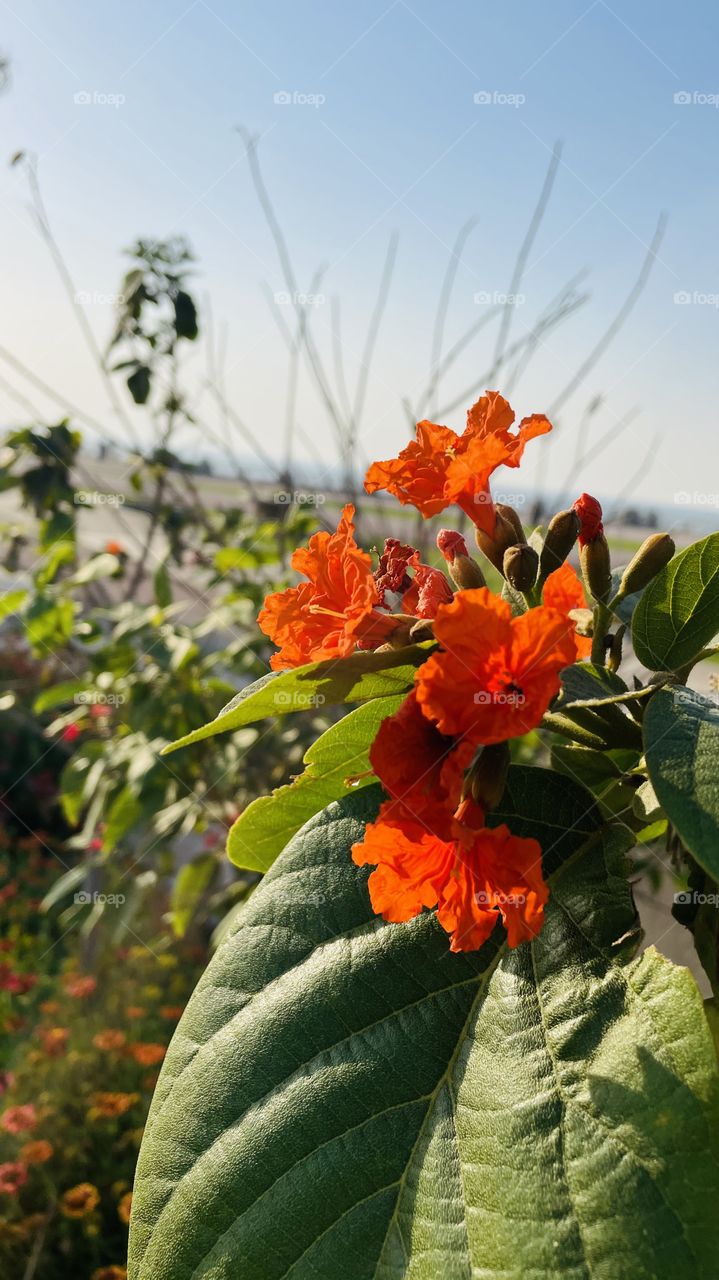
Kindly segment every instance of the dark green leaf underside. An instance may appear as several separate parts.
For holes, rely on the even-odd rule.
[[[659,802],[684,843],[697,860],[715,879],[719,881],[719,707],[687,688],[678,687],[659,691],[649,702],[644,722],[644,738],[649,775]]]

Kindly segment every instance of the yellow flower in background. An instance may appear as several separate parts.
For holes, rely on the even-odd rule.
[[[83,1218],[92,1212],[100,1202],[100,1193],[94,1185],[89,1183],[81,1183],[67,1190],[62,1196],[60,1202],[60,1211],[66,1217],[76,1219]]]
[[[127,1192],[118,1203],[117,1210],[120,1219],[125,1225],[129,1224],[130,1218],[132,1199],[132,1192]]]

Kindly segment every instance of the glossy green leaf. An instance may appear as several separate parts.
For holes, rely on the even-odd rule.
[[[183,866],[177,874],[173,886],[170,904],[170,923],[176,936],[183,937],[200,900],[210,887],[219,869],[218,859],[211,854],[203,854]]]
[[[626,820],[634,811],[635,789],[624,778],[626,771],[635,767],[639,760],[638,752],[627,749],[599,751],[584,747],[554,744],[551,751],[552,765],[558,771],[576,780],[580,780],[592,793],[603,815],[607,818],[623,816]]]
[[[304,757],[305,771],[293,782],[251,802],[233,825],[228,836],[227,853],[234,864],[246,870],[266,872],[289,840],[307,820],[331,802],[375,780],[371,771],[369,752],[382,720],[397,710],[405,695],[392,698],[375,699],[351,712],[325,732],[308,750]]]
[[[560,672],[561,688],[559,698],[555,706],[563,711],[573,706],[590,707],[596,704],[604,705],[627,695],[628,687],[621,677],[607,668],[587,662],[580,662],[565,668]]]
[[[301,711],[316,711],[326,705],[365,701],[404,693],[412,687],[417,669],[426,659],[434,646],[429,642],[405,647],[392,652],[360,652],[343,659],[324,661],[265,676],[241,691],[218,715],[214,720],[167,746],[164,754],[223,732],[229,732],[260,719]]]
[[[312,820],[282,853],[225,938],[179,1025],[159,1081],[143,1143],[135,1186],[130,1243],[129,1280],[470,1280],[474,1277],[715,1280],[719,1241],[716,1195],[719,1159],[716,1058],[694,979],[652,951],[632,960],[639,935],[624,871],[625,832],[602,831],[583,790],[542,770],[513,769],[505,805],[516,826],[537,832],[556,871],[545,928],[537,941],[507,953],[500,928],[480,952],[452,954],[433,914],[387,926],[370,913],[365,874],[352,865],[348,849],[377,810],[377,788],[349,797]]]
[[[688,688],[675,687],[661,690],[650,700],[644,720],[644,735],[647,765],[651,782],[661,806],[683,842],[696,859],[715,879],[719,879],[719,707]]]
[[[647,669],[659,671],[678,671],[690,664],[719,631],[719,534],[712,534],[679,554],[663,569],[644,591],[634,611],[632,626],[632,641],[637,658]]]

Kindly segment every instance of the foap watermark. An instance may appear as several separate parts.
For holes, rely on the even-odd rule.
[[[80,891],[74,894],[74,903],[77,905],[107,906],[120,907],[125,903],[126,899],[125,895],[121,894],[106,894],[97,892]]]
[[[126,500],[125,495],[121,493],[110,493],[99,491],[93,491],[77,490],[74,495],[74,504],[91,507],[94,506],[113,506],[118,507],[124,505]]]
[[[474,105],[491,105],[508,106],[516,108],[523,106],[526,102],[526,95],[522,93],[511,92],[507,92],[496,90],[482,90],[474,93],[473,98]]]
[[[705,693],[685,688],[676,688],[673,695],[676,704],[703,712],[716,709],[717,697],[717,689],[719,689],[719,680],[713,674],[711,678],[712,683],[710,692]]]
[[[75,705],[118,707],[124,704],[127,700],[126,695],[117,693],[107,693],[100,690],[84,690],[75,694],[73,700]]]
[[[108,306],[119,307],[125,304],[126,298],[124,294],[120,293],[104,293],[97,291],[79,290],[74,296],[75,303],[85,306]]]
[[[301,490],[282,490],[276,492],[273,496],[273,502],[278,505],[289,506],[294,504],[305,506],[320,506],[324,504],[326,500],[326,495],[319,492],[312,492]]]
[[[689,905],[702,906],[706,905],[715,907],[719,906],[719,893],[705,893],[693,890],[686,890],[677,892],[673,896],[673,905],[691,906]]]
[[[279,690],[273,694],[273,700],[276,706],[288,710],[304,710],[308,708],[324,706],[326,699],[323,694],[298,691],[283,691]]]
[[[522,706],[526,701],[525,695],[519,690],[506,689],[508,690],[493,691],[481,690],[474,693],[473,700],[476,705],[494,705],[516,707]]]
[[[274,301],[276,305],[282,306],[320,307],[326,303],[326,295],[322,293],[310,293],[282,291],[278,291],[274,293]]]
[[[498,503],[510,506],[514,508],[524,505],[526,498],[525,494],[521,493],[498,493],[492,494],[487,491],[483,491],[475,495],[473,500],[476,504],[483,505],[490,505]]]
[[[519,307],[525,305],[526,301],[526,296],[521,293],[503,293],[499,291],[478,291],[473,296],[474,305],[493,305]]]
[[[716,109],[719,105],[719,93],[709,93],[696,90],[691,91],[678,91],[673,94],[673,101],[675,105],[691,105],[710,106]]]
[[[124,105],[126,101],[126,96],[121,93],[110,93],[97,90],[82,90],[77,92],[73,96],[73,100],[76,105],[85,106],[108,106],[116,109]]]
[[[710,507],[714,507],[719,506],[719,493],[714,493],[695,491],[677,491],[674,495],[673,500],[675,504],[685,506],[690,505]]]
[[[696,290],[691,291],[685,290],[681,290],[674,293],[673,300],[675,305],[686,305],[707,306],[717,308],[719,307],[719,293],[707,292]]]
[[[282,90],[278,91],[273,94],[273,102],[277,105],[307,106],[318,108],[324,105],[326,101],[326,96],[324,93]]]
[[[475,903],[479,906],[485,906],[489,908],[497,906],[522,906],[526,901],[526,896],[518,893],[494,893],[490,894],[483,891],[478,891],[474,896]]]

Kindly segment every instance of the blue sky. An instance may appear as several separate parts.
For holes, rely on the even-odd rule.
[[[577,394],[562,409],[543,475],[558,483],[573,456],[576,427],[593,395],[606,396],[590,430],[589,444],[637,406],[630,428],[580,476],[582,485],[612,495],[632,480],[632,493],[644,500],[669,503],[678,491],[715,503],[707,476],[715,470],[719,276],[717,256],[718,9],[704,0],[673,6],[651,3],[485,3],[373,0],[354,6],[278,1],[271,5],[175,0],[123,4],[0,0],[0,47],[12,58],[12,83],[0,101],[6,155],[22,147],[38,154],[44,201],[99,340],[108,336],[124,247],[137,236],[186,232],[198,253],[197,292],[211,295],[216,328],[227,324],[226,386],[232,403],[277,458],[282,452],[286,359],[273,316],[260,291],[284,289],[272,243],[252,190],[237,124],[262,134],[261,161],[305,291],[319,262],[329,265],[312,321],[318,344],[332,367],[331,295],[341,298],[343,358],[352,384],[388,238],[400,232],[397,265],[361,431],[362,455],[384,457],[404,444],[408,429],[400,398],[415,400],[428,374],[436,297],[456,233],[472,214],[479,220],[461,255],[445,329],[448,346],[481,314],[481,297],[504,293],[556,139],[565,145],[552,200],[527,264],[511,335],[520,338],[570,276],[586,268],[591,301],[539,347],[512,397],[519,414],[546,409],[608,325],[637,274],[661,211],[670,219],[648,286],[625,328]],[[114,429],[105,391],[92,367],[44,247],[31,225],[22,173],[7,168],[0,175],[1,256],[4,287],[0,342],[65,395]],[[301,389],[298,418],[323,458],[332,459],[332,430],[306,376]],[[492,343],[484,338],[462,356],[439,399],[446,404],[490,366]],[[5,421],[23,420],[23,411],[0,381],[0,411]],[[188,368],[189,381],[199,389],[206,358],[199,348]],[[528,485],[537,479],[539,443],[522,471]],[[18,389],[28,385],[0,361],[0,377]],[[464,412],[458,407],[448,421],[461,430]],[[33,391],[33,400],[47,413],[51,402]]]

